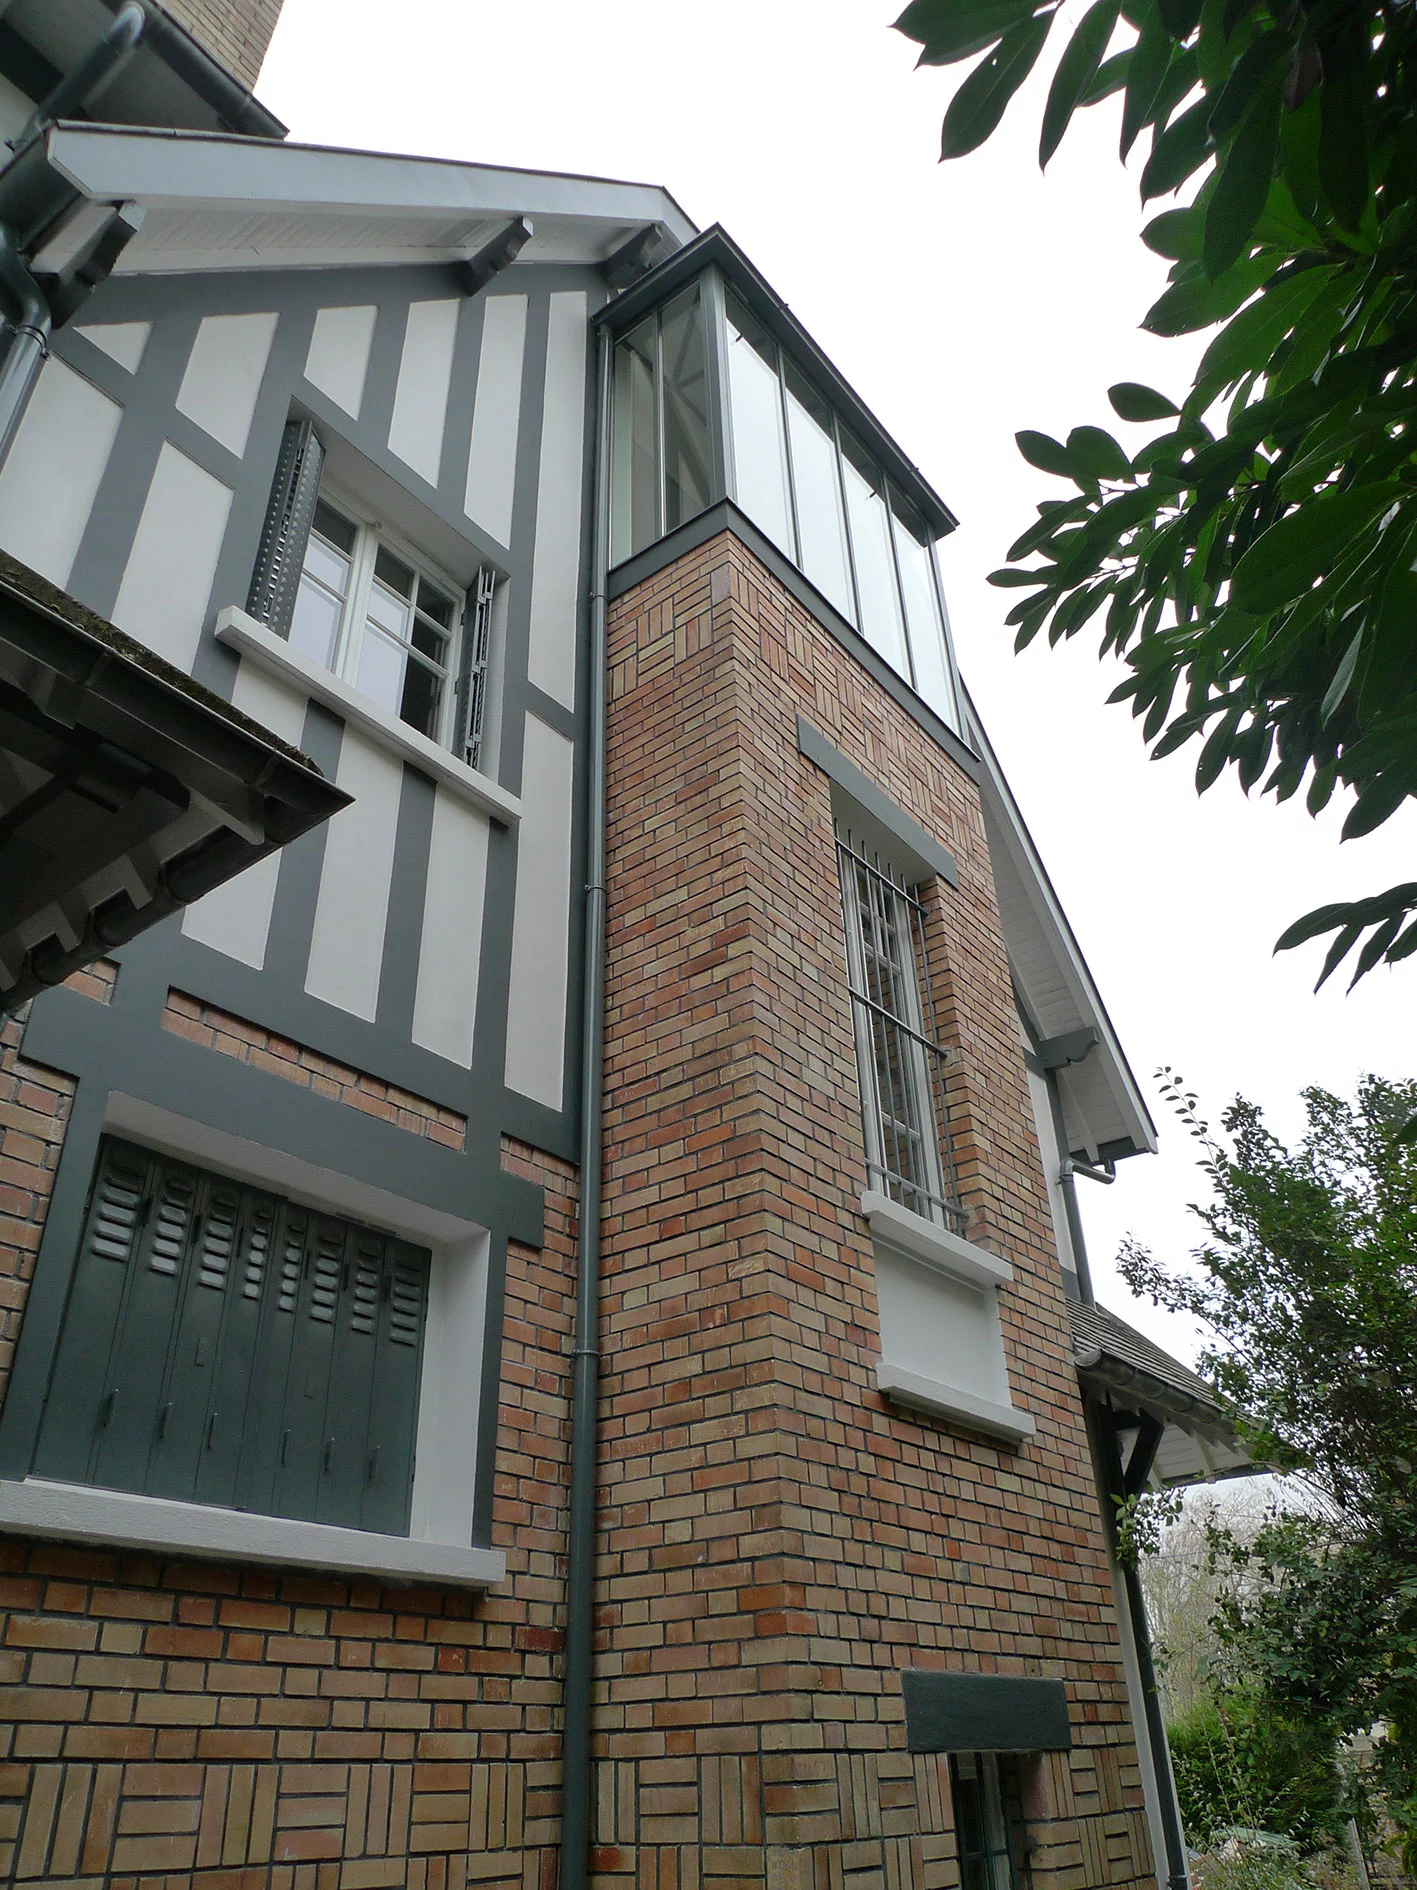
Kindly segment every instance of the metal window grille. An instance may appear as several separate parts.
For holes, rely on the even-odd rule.
[[[1022,1810],[1016,1770],[993,1753],[957,1753],[950,1756],[950,1774],[961,1890],[1025,1890],[1030,1879],[1026,1844],[1022,1842]]]
[[[957,1233],[964,1227],[948,1133],[946,1079],[951,1053],[937,1041],[928,985],[919,975],[925,962],[924,911],[910,887],[840,825],[837,841],[868,1172],[872,1185],[905,1208]]]

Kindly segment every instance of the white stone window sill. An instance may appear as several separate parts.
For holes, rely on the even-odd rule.
[[[0,1531],[82,1544],[310,1569],[399,1583],[423,1581],[481,1590],[505,1580],[506,1558],[500,1551],[369,1533],[345,1528],[30,1478],[23,1481],[0,1480]]]
[[[1010,1262],[900,1206],[880,1191],[866,1191],[861,1197],[861,1211],[868,1221],[876,1244],[974,1286],[996,1287],[1010,1283],[1013,1277]]]
[[[292,684],[337,713],[341,718],[360,727],[481,812],[508,827],[515,827],[521,820],[521,801],[494,781],[460,762],[453,754],[392,715],[239,608],[229,606],[220,612],[216,626],[217,639],[252,659],[287,684]]]
[[[963,1427],[996,1437],[1016,1447],[1034,1435],[1037,1428],[1031,1415],[1011,1405],[998,1403],[881,1361],[877,1369],[877,1388],[893,1402],[949,1419]]]

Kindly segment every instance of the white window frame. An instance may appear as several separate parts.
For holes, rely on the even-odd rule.
[[[436,730],[428,737],[444,749],[452,749],[458,718],[457,696],[463,640],[467,632],[467,588],[364,507],[346,489],[333,481],[321,480],[319,502],[327,505],[356,529],[349,588],[343,604],[330,672],[356,691],[378,552],[382,547],[449,596],[454,606],[454,620],[449,633],[448,656]],[[309,539],[319,536],[312,518]],[[396,720],[403,720],[396,709],[388,711]],[[302,578],[304,582],[304,557],[302,553]]]

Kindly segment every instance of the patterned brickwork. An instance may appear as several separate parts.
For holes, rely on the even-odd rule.
[[[504,1165],[547,1189],[544,1249],[509,1247],[505,1272],[506,1345],[493,1506],[493,1541],[507,1553],[508,1579],[493,1595],[295,1575],[0,1541],[0,1882],[136,1890],[336,1890],[398,1885],[414,1890],[552,1890],[559,1819],[559,1686],[571,1259],[575,1229],[575,1174],[563,1163],[508,1141]]]
[[[1076,1741],[1071,1756],[1030,1767],[1035,1882],[1062,1890],[1144,1879],[1149,1873],[1137,1764],[1061,1288],[977,794],[969,778],[731,536],[720,537],[650,579],[612,606],[607,1016],[604,1499],[598,1720],[602,1763],[597,1864],[603,1889],[713,1875],[748,1883],[940,1887],[956,1882],[947,1781],[905,1754],[899,1669],[910,1666],[1047,1674],[1066,1680]],[[957,1054],[950,1121],[971,1238],[1010,1258],[1016,1278],[1001,1302],[1013,1398],[1036,1418],[1038,1436],[1019,1454],[889,1405],[873,1387],[879,1347],[871,1243],[858,1204],[865,1177],[828,782],[796,749],[799,712],[956,855],[961,884],[928,889],[931,975],[939,1033]]]
[[[316,1052],[248,1020],[242,1019],[173,989],[168,995],[162,1019],[163,1029],[383,1120],[446,1148],[462,1151],[466,1143],[467,1119],[463,1115]]]
[[[216,60],[249,89],[255,85],[284,0],[162,0],[163,9],[192,34]]]

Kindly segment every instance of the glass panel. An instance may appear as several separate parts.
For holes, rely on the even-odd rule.
[[[868,641],[908,681],[910,673],[890,535],[890,521],[885,501],[877,487],[875,471],[867,455],[849,435],[842,433],[842,468],[861,616],[860,628]]]
[[[615,351],[612,441],[612,564],[623,561],[653,541],[657,532],[654,372],[653,366],[654,318],[648,318],[618,343]]]
[[[412,569],[386,547],[381,545],[378,550],[375,568],[376,579],[403,598],[412,598],[416,577]]]
[[[371,623],[364,636],[360,658],[357,685],[360,690],[392,714],[400,715],[404,686],[404,672],[407,659],[403,648],[374,629]]]
[[[940,617],[933,571],[933,547],[921,525],[913,519],[901,502],[892,494],[892,511],[916,690],[953,730],[959,731],[960,721],[946,650],[944,627]]]
[[[402,720],[430,738],[436,739],[442,695],[442,679],[430,669],[411,659],[407,666],[399,714]]]
[[[664,413],[665,507],[664,533],[707,508],[709,489],[709,462],[705,330],[698,285],[694,284],[664,306],[661,317],[661,361]]]
[[[791,366],[787,371],[787,407],[792,473],[801,546],[799,562],[805,574],[850,622],[856,617],[851,585],[835,447],[829,411]]]
[[[727,328],[729,402],[732,426],[734,497],[741,510],[788,556],[795,557],[775,345],[739,304],[729,298]]]
[[[403,640],[408,639],[411,616],[410,606],[402,599],[391,595],[377,582],[370,588],[368,612],[369,621]]]
[[[421,613],[415,616],[412,628],[412,646],[441,666],[445,666],[448,640],[445,632],[437,626],[428,622]]]
[[[341,600],[307,575],[302,576],[295,603],[289,635],[290,644],[326,668],[332,667],[343,608]]]
[[[417,603],[419,611],[430,617],[445,629],[452,629],[456,607],[455,601],[425,578],[420,578]]]
[[[321,499],[316,505],[313,523],[313,529],[346,555],[352,555],[357,535],[357,527]]]

